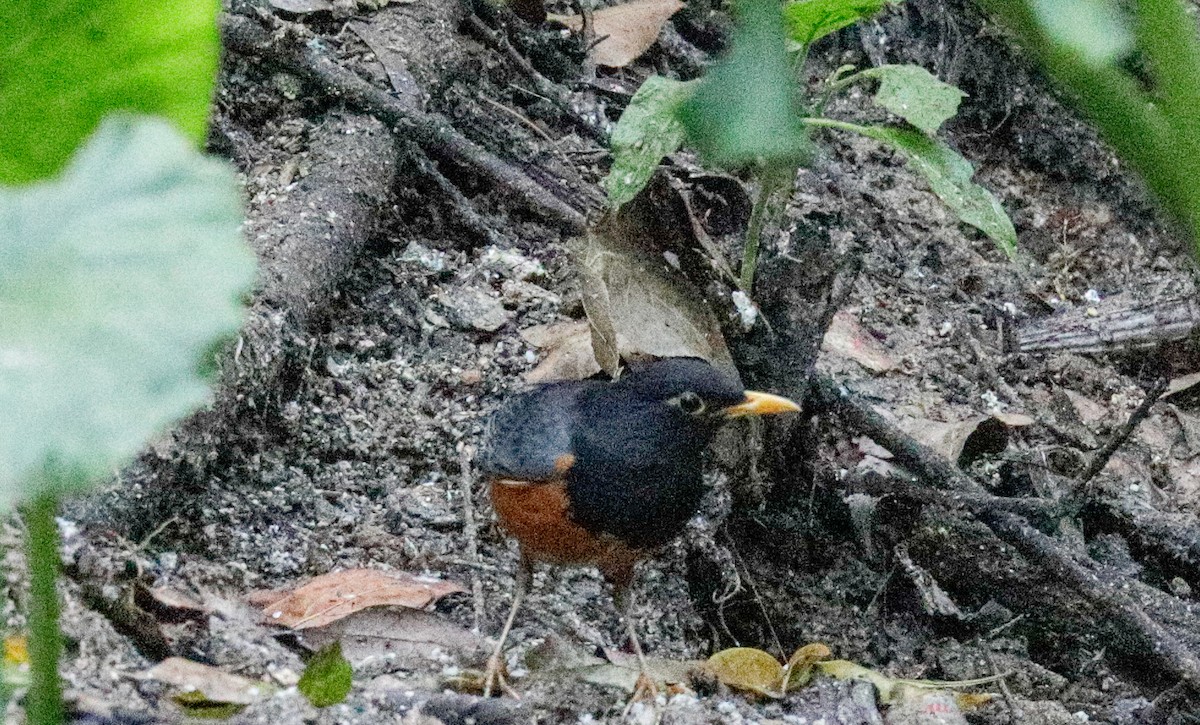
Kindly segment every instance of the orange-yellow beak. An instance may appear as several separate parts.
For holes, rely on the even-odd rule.
[[[788,398],[758,391],[746,391],[744,402],[725,408],[722,412],[728,417],[758,416],[801,411],[800,406]]]

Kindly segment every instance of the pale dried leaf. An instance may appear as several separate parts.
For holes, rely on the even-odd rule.
[[[639,57],[654,44],[667,20],[685,5],[679,0],[635,0],[624,4],[600,9],[593,13],[594,34],[598,42],[591,48],[589,55],[598,65],[610,67],[624,67]],[[558,22],[577,32],[582,29],[582,18],[578,16],[549,15],[549,18]]]
[[[1166,390],[1161,397],[1166,398],[1188,390],[1200,383],[1200,371],[1175,378],[1170,381]]]
[[[1104,419],[1108,413],[1106,408],[1087,397],[1075,391],[1068,389],[1063,389],[1064,393],[1070,402],[1080,421],[1085,424],[1092,424]]]
[[[580,680],[598,685],[622,689],[628,692],[633,692],[641,672],[636,656],[619,653],[609,653],[610,662],[581,667],[573,670]],[[646,661],[649,676],[659,685],[689,682],[692,672],[704,664],[698,661],[674,660],[647,656]]]
[[[587,320],[534,326],[520,331],[521,336],[530,344],[544,351],[542,361],[524,376],[527,382],[538,383],[559,380],[580,380],[588,378],[602,371],[592,348],[592,334]]]
[[[226,672],[217,668],[178,657],[170,657],[144,672],[135,676],[141,679],[149,679],[169,685],[184,693],[201,693],[206,700],[214,702],[247,705],[263,700],[268,696],[273,688],[268,684]]]
[[[822,349],[834,355],[854,361],[866,369],[876,372],[886,372],[896,368],[897,364],[880,342],[860,325],[854,314],[842,309],[835,314],[822,342]]]
[[[332,10],[333,4],[328,0],[270,0],[270,5],[275,8],[287,12],[297,14],[306,14],[315,12]]]
[[[462,587],[453,582],[399,572],[386,572],[370,569],[353,569],[322,575],[312,580],[283,597],[262,607],[265,617],[270,622],[300,630],[321,627],[368,607],[386,605],[422,609],[448,594],[466,591]]]
[[[688,356],[704,358],[730,376],[739,379],[716,318],[692,281],[670,262],[672,254],[678,260],[679,252],[663,246],[664,241],[687,236],[691,232],[669,226],[679,220],[654,206],[654,195],[644,192],[619,210],[603,219],[591,231],[576,252],[581,275],[584,308],[589,319],[595,357],[604,370],[616,376],[620,360]]]
[[[972,458],[983,455],[1000,453],[1008,446],[1010,428],[1030,425],[1034,420],[1022,414],[1010,413],[999,413],[989,416],[979,416],[957,422],[945,422],[919,418],[904,418],[899,421],[899,427],[923,444],[933,449],[951,462],[958,463],[965,457]]]
[[[340,641],[343,656],[357,667],[369,660],[387,658],[392,666],[410,669],[427,666],[446,653],[465,663],[473,663],[484,656],[486,643],[480,636],[432,613],[415,609],[384,607],[373,607],[355,612],[323,627],[306,629],[303,636],[306,644],[315,650]]]

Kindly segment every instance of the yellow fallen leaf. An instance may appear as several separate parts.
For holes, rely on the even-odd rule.
[[[811,681],[815,665],[821,660],[829,658],[832,654],[831,650],[825,645],[820,643],[812,643],[799,648],[795,651],[784,669],[782,692],[786,694],[789,691],[803,687]]]
[[[783,677],[783,668],[775,658],[766,652],[754,648],[738,647],[720,651],[710,657],[706,664],[707,669],[721,682],[733,688],[775,698],[780,697]]]
[[[18,666],[28,663],[29,659],[27,638],[22,635],[11,635],[4,638],[4,664],[8,666]]]

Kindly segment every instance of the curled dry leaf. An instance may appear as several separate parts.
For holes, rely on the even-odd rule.
[[[601,368],[593,351],[591,331],[588,322],[584,320],[533,326],[520,331],[522,338],[529,344],[542,350],[544,355],[541,362],[524,376],[527,382],[538,383],[559,380],[583,380],[600,372]]]
[[[828,646],[820,643],[812,643],[796,649],[784,669],[783,686],[782,690],[784,694],[788,692],[805,686],[811,681],[816,663],[832,656],[832,653]]]
[[[980,416],[961,421],[949,423],[920,418],[905,418],[900,421],[900,428],[925,445],[933,449],[952,462],[963,465],[980,456],[1000,453],[1008,446],[1010,428],[1029,426],[1034,422],[1032,418],[1019,413],[998,413],[988,416]]]
[[[860,325],[854,314],[846,310],[839,310],[834,316],[822,342],[822,349],[836,356],[852,360],[865,368],[874,372],[886,372],[896,368],[897,364],[880,342]]]
[[[685,6],[680,0],[635,0],[624,4],[600,9],[593,13],[594,35],[597,41],[588,53],[598,65],[610,67],[624,67],[645,53],[656,41],[664,25],[673,14]],[[549,18],[558,22],[577,32],[582,29],[583,22],[580,16],[549,15]]]
[[[352,569],[319,576],[282,597],[264,606],[263,612],[268,621],[299,630],[322,627],[367,607],[386,605],[422,609],[448,594],[466,591],[461,586],[453,582],[399,572],[386,572],[369,569]]]
[[[737,380],[737,373],[715,316],[694,283],[683,273],[680,259],[693,253],[684,247],[695,235],[684,210],[678,209],[678,194],[667,184],[652,183],[634,199],[598,222],[575,252],[581,273],[584,309],[589,319],[594,354],[601,367],[612,376],[618,373],[620,360],[683,356],[702,357]]]

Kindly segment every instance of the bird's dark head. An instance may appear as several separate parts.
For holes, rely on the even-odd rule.
[[[690,416],[717,421],[732,417],[800,411],[799,406],[786,398],[756,391],[747,391],[738,383],[703,359],[692,357],[676,357],[647,362],[632,362],[617,384],[628,387],[642,396],[674,406]]]

